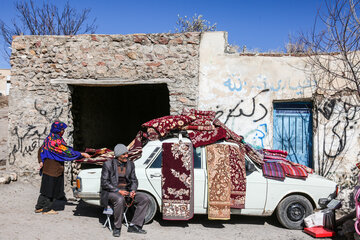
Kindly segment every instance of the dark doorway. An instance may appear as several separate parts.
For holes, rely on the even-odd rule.
[[[72,111],[74,123],[74,145],[75,149],[82,150],[86,148],[101,148],[105,147],[111,149],[118,143],[122,143],[127,145],[134,139],[142,124],[152,119],[164,116],[169,115],[170,111],[169,100],[169,92],[166,84],[147,84],[145,85],[133,85],[127,86],[103,87],[73,86],[72,103]]]

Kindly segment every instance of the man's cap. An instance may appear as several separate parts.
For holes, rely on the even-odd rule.
[[[128,151],[127,147],[123,144],[117,144],[114,148],[114,154],[116,158],[128,152]]]

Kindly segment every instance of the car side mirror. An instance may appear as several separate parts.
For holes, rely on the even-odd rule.
[[[246,161],[245,163],[245,167],[247,172],[251,172],[256,171],[256,169],[253,163],[249,161]]]

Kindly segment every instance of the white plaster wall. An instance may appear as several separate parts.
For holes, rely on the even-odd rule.
[[[9,93],[9,84],[7,84],[7,80],[10,79],[10,69],[0,69],[0,93],[3,95],[8,95]]]
[[[245,137],[246,141],[259,148],[272,148],[272,143],[273,101],[280,100],[287,100],[310,99],[312,95],[312,86],[314,84],[304,71],[305,67],[305,63],[302,58],[284,56],[280,57],[258,56],[242,56],[225,53],[226,39],[227,37],[225,32],[209,32],[202,35],[200,47],[200,81],[199,108],[216,111],[221,121],[226,122],[226,125],[239,134]]]
[[[360,161],[360,107],[357,98],[346,92],[341,95],[332,95],[333,91],[326,92],[322,89],[317,88],[311,71],[304,57],[273,55],[259,56],[248,56],[226,53],[227,39],[227,32],[208,32],[202,34],[200,46],[199,103],[199,109],[216,111],[220,120],[237,133],[245,137],[245,141],[257,148],[273,148],[273,102],[278,101],[313,101],[313,167],[317,173],[335,180],[343,188],[340,199],[345,199],[344,206],[351,207],[351,197],[350,193],[357,182],[359,171],[356,167],[356,163]]]

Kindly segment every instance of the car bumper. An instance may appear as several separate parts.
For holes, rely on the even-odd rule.
[[[318,201],[318,203],[321,208],[322,209],[326,208],[329,202],[337,197],[338,193],[338,186],[336,186],[336,190],[326,198],[320,198]]]
[[[73,195],[75,198],[86,199],[92,199],[99,200],[100,198],[100,193],[86,192],[78,191],[78,189],[77,188],[73,188]]]

